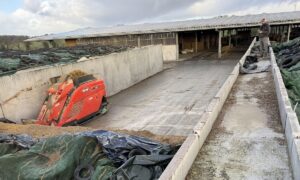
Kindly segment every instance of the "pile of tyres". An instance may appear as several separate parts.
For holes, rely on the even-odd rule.
[[[282,76],[291,102],[293,106],[293,108],[296,113],[298,117],[298,121],[300,118],[300,37],[298,37],[288,42],[280,44],[274,45],[273,48],[276,58],[277,63],[281,71]]]
[[[80,46],[60,48],[43,49],[28,51],[12,51],[14,50],[4,51],[0,52],[0,76],[6,75],[8,74],[12,74],[20,70],[26,69],[34,67],[47,65],[58,64],[62,64],[75,62],[81,58],[86,57],[106,55],[111,53],[124,51],[129,48],[125,46],[120,46],[88,45]]]

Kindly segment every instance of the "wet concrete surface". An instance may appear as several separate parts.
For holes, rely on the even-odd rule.
[[[217,179],[292,179],[292,177],[287,150],[287,145],[283,130],[280,123],[278,106],[271,72],[247,75],[240,75],[219,116],[210,134],[199,153],[187,177],[188,180],[208,179],[210,180]]]
[[[242,55],[240,54],[231,59],[223,60],[200,60],[194,57],[193,60],[166,64],[164,71],[154,76],[149,78],[138,84],[109,98],[109,112],[104,116],[98,117],[84,126],[96,128],[111,128],[131,130],[146,130],[159,135],[170,135],[185,136],[192,132],[193,127],[196,125],[207,105],[214,96],[225,81],[228,75]]]

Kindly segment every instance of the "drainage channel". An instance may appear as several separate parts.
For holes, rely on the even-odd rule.
[[[209,135],[197,156],[187,176],[187,179],[279,179],[292,179],[292,174],[288,157],[287,144],[282,126],[281,125],[276,94],[271,72],[242,75],[239,76],[222,109]]]

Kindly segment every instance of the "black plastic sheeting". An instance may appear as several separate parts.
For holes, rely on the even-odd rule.
[[[96,137],[101,145],[103,146],[104,150],[104,151],[108,156],[109,158],[113,160],[117,163],[123,163],[128,160],[128,156],[131,151],[135,150],[139,150],[143,151],[147,154],[156,155],[167,155],[171,153],[173,153],[174,147],[173,147],[169,145],[163,144],[150,140],[146,138],[136,136],[128,135],[121,134],[109,131],[101,130],[97,131],[81,133],[79,134],[83,136]]]
[[[264,58],[259,58],[261,55],[259,42],[256,42],[252,48],[249,55],[247,56],[246,57],[244,64],[240,64],[240,73],[243,74],[251,74],[265,72],[269,71],[271,66],[270,59]]]
[[[104,153],[120,167],[113,173],[112,179],[139,179],[143,180],[158,179],[176,152],[179,147],[173,147],[169,145],[163,144],[144,138],[136,136],[120,134],[108,131],[101,130],[97,131],[89,132],[79,134],[83,136],[96,137],[103,148]]]
[[[127,179],[139,179],[144,180],[159,179],[159,178],[162,173],[164,169],[163,167],[166,167],[168,163],[169,163],[173,156],[171,155],[137,155],[133,157],[132,157],[127,161],[120,167],[115,171],[114,171],[112,176],[111,177],[112,180]]]
[[[241,67],[240,65],[240,72],[243,74],[251,74],[265,72],[269,71],[271,66],[270,60],[260,60],[259,62],[257,56],[252,54],[253,55],[246,56],[246,58],[244,63]]]
[[[111,173],[110,179],[117,180],[135,179],[136,180],[147,180],[158,179],[178,149],[180,147],[161,143],[145,138],[136,136],[121,134],[109,131],[101,130],[76,134],[74,137],[84,137],[88,139],[96,139],[106,157],[113,162],[115,168],[105,168],[108,169],[113,169]],[[33,139],[32,137],[25,135],[12,135],[0,134],[0,144],[13,144],[18,146],[18,150],[26,150],[34,149],[36,143],[39,147],[44,142],[57,142],[51,138],[45,139]],[[77,163],[77,167],[73,170],[77,169],[82,165]],[[62,137],[67,135],[57,136]],[[14,154],[10,154],[12,157]],[[72,164],[75,168],[74,164]]]
[[[4,143],[13,144],[19,146],[21,148],[28,149],[32,146],[38,141],[34,139],[30,136],[26,135],[16,135],[0,134],[0,143]]]

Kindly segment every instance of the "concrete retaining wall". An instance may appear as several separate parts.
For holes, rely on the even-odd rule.
[[[0,118],[4,117],[10,120],[18,122],[23,118],[27,119],[36,118],[43,102],[46,96],[46,92],[51,83],[50,82],[50,78],[57,77],[77,69],[93,74],[98,78],[104,79],[107,90],[107,95],[110,96],[115,94],[159,72],[163,69],[163,59],[162,48],[161,44],[156,46],[149,46],[135,49],[119,53],[115,53],[105,56],[93,57],[85,61],[65,65],[42,67],[18,72],[15,74],[8,76],[0,77]]]
[[[176,61],[178,57],[177,56],[177,48],[176,50],[177,46],[175,45],[163,45],[162,48],[163,53],[163,57],[164,61]]]
[[[288,94],[286,89],[281,75],[280,70],[277,65],[275,56],[273,52],[272,48],[270,48],[271,56],[272,72],[273,74],[276,91],[278,102],[280,113],[282,125],[284,129],[288,145],[288,154],[289,152],[290,161],[292,166],[294,179],[300,180],[300,126],[295,112],[293,111],[292,106],[289,100]]]
[[[239,70],[240,66],[239,63],[243,64],[247,55],[249,55],[252,48],[256,40],[254,39],[247,51],[234,68],[225,82],[216,95],[212,100],[199,120],[199,123],[195,127],[192,134],[189,135],[161,176],[159,180],[170,180],[168,179],[177,180],[181,180],[185,178],[189,171],[198,153],[210,132],[214,123],[218,116],[230,92],[232,87],[236,80],[239,74]]]

